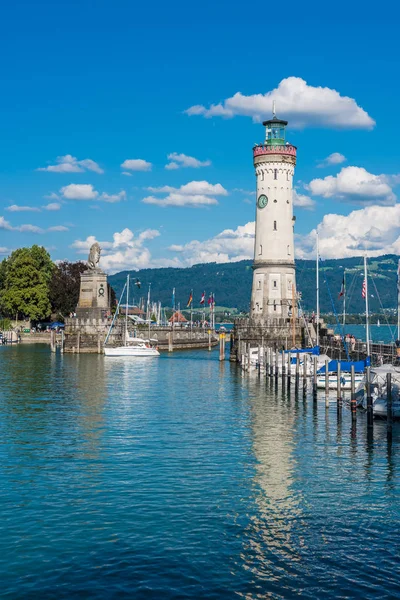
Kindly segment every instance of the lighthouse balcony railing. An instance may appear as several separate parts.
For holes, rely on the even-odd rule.
[[[292,156],[296,157],[297,152],[297,148],[294,146],[289,144],[283,145],[261,144],[253,147],[253,156],[255,157],[264,155],[279,154]]]

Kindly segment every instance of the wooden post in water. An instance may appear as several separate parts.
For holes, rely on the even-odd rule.
[[[284,350],[282,350],[282,374],[282,381],[285,378],[286,374],[286,366]]]
[[[225,335],[224,333],[220,333],[219,336],[219,347],[220,352],[219,355],[219,359],[220,361],[224,361],[225,359],[225,343],[224,345],[225,339]]]
[[[290,387],[291,379],[291,353],[288,353],[287,358],[287,381],[288,387]]]
[[[270,376],[273,377],[274,361],[274,352],[272,346],[270,349]]]
[[[393,418],[392,409],[393,409],[392,404],[392,374],[388,371],[386,380],[387,396],[387,433],[390,437],[392,434],[392,422]]]
[[[304,354],[303,361],[303,393],[304,397],[306,395],[307,385],[307,375],[308,359],[308,355],[306,354]]]
[[[64,333],[64,329],[62,329],[61,332],[61,346],[60,350],[62,354],[64,351],[64,340],[65,342]]]
[[[327,409],[329,406],[329,371],[328,364],[329,366],[329,361],[327,358],[325,361],[325,405]]]
[[[355,384],[355,369],[354,365],[351,365],[351,409],[352,421],[356,421],[356,411],[357,407],[356,403]]]
[[[56,351],[55,334],[56,336],[54,328],[50,332],[51,351],[51,352],[55,352]]]
[[[102,334],[98,333],[97,338],[97,353],[100,354],[101,354],[101,335]]]
[[[298,385],[299,378],[300,374],[300,357],[299,353],[297,353],[296,358],[296,385]]]
[[[313,356],[313,399],[316,400],[317,398],[317,357],[315,356]]]
[[[261,369],[261,352],[260,345],[258,345],[258,358],[257,362],[258,374],[260,377]]]
[[[268,376],[269,372],[270,358],[269,347],[265,347],[267,348],[264,348],[265,358],[265,375]]]
[[[340,361],[338,361],[337,366],[337,403],[338,409],[341,405],[341,400],[342,402],[341,393],[341,365]]]
[[[278,353],[279,352],[275,351],[275,379],[277,384],[279,372],[278,363]]]
[[[366,381],[367,403],[367,427],[370,429],[374,428],[373,427],[373,410],[371,390],[371,381],[370,366],[366,367]]]
[[[211,331],[209,328],[208,333],[208,349],[210,352],[212,348],[211,345]]]
[[[251,365],[251,343],[248,343],[247,348],[247,370],[250,371]]]
[[[81,335],[80,331],[78,331],[77,336],[77,352],[79,355],[80,351],[80,343]]]

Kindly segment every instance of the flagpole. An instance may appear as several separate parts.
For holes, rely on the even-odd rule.
[[[398,263],[397,282],[398,300],[397,315],[397,340],[399,340],[400,338],[400,258]]]
[[[344,285],[343,290],[343,336],[345,332],[345,322],[346,308],[346,304],[345,300],[346,296],[346,282],[345,275],[346,271],[344,269],[343,281]]]
[[[319,319],[320,315],[319,294],[319,235],[317,230],[316,247],[316,308],[317,312],[316,319],[316,346],[319,347]]]
[[[367,257],[365,254],[364,259],[364,270],[365,292],[365,297],[366,319],[366,337],[367,357],[371,356],[370,355],[370,345],[369,322],[369,315],[368,294],[368,290],[367,267]]]

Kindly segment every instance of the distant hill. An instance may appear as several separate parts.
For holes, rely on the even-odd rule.
[[[252,261],[246,260],[241,262],[219,264],[215,263],[198,264],[188,268],[170,268],[148,269],[129,272],[134,279],[138,278],[141,282],[141,290],[132,285],[131,290],[136,303],[140,297],[146,298],[149,283],[151,283],[151,296],[153,300],[161,300],[163,306],[172,306],[172,289],[176,288],[176,305],[180,301],[181,308],[185,307],[191,290],[193,288],[194,307],[198,307],[202,292],[206,290],[206,298],[213,290],[217,305],[235,308],[242,311],[248,311],[251,293],[252,273]],[[332,304],[329,298],[328,286],[338,312],[342,312],[342,301],[338,299],[344,272],[346,269],[347,311],[353,313],[362,313],[365,308],[361,293],[363,278],[363,257],[352,258],[324,260],[320,264],[320,297],[321,313],[332,312]],[[379,294],[383,307],[393,309],[397,308],[397,271],[398,257],[394,255],[386,255],[369,260],[369,273],[373,276],[369,280],[370,306],[371,312],[380,312]],[[315,309],[315,260],[296,260],[297,288],[302,292],[302,300],[303,308],[308,311]],[[108,277],[119,298],[128,272],[124,271]]]

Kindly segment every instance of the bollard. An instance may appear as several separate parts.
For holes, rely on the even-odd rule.
[[[355,368],[353,364],[351,367],[351,409],[352,421],[356,421],[356,411],[357,407],[355,389]]]
[[[327,358],[325,361],[325,405],[327,409],[329,406],[329,371],[328,364],[329,366],[329,361]]]
[[[389,436],[392,434],[393,406],[392,408],[392,381],[391,377],[392,375],[391,373],[387,373],[387,383],[386,387],[387,391],[387,432]]]
[[[313,397],[315,401],[317,397],[317,357],[315,356],[313,356]]]
[[[341,365],[339,361],[338,360],[337,367],[337,403],[338,409],[341,405],[341,400],[342,402],[341,393],[341,384],[342,386],[341,379]]]
[[[373,427],[373,409],[371,392],[371,388],[370,381],[371,383],[370,366],[366,367],[366,381],[367,403],[367,425],[368,429],[372,429]]]

